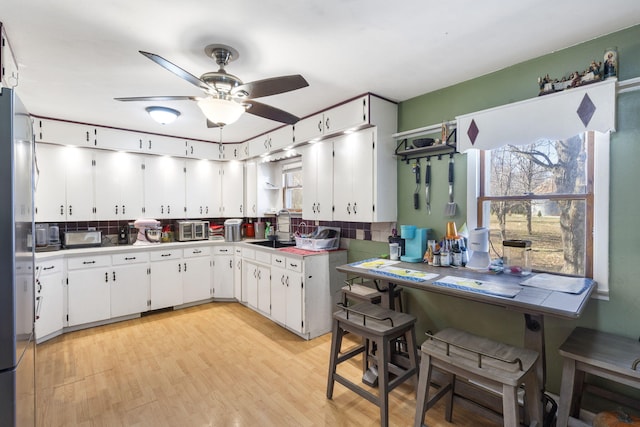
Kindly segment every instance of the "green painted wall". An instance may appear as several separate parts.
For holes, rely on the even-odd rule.
[[[551,318],[545,319],[548,376],[546,388],[558,394],[561,372],[561,359],[556,349],[575,326],[580,325],[636,338],[640,335],[640,264],[638,260],[640,237],[637,218],[640,211],[640,198],[637,191],[640,175],[640,91],[618,95],[617,106],[617,131],[611,135],[610,224],[610,301],[591,300],[582,318],[575,322]],[[605,49],[616,45],[618,49],[620,81],[640,76],[640,25],[625,30],[538,58],[447,88],[413,98],[399,105],[399,131],[405,131],[453,119],[458,115],[538,96],[537,78],[548,73],[552,77],[560,77],[573,70],[584,70],[591,60],[602,60]],[[409,311],[418,316],[418,337],[427,329],[439,329],[446,326],[454,326],[521,346],[524,326],[523,315],[502,309],[424,292],[408,290],[407,304]],[[447,157],[439,161],[432,159],[432,182],[435,193],[432,198],[432,215],[427,215],[424,205],[419,211],[413,209],[414,176],[409,165],[398,162],[398,223],[433,228],[439,237],[444,233],[446,221],[442,214],[447,198]],[[466,189],[466,160],[464,155],[456,154],[455,160],[457,215],[454,219],[459,228],[466,215],[465,195]],[[350,250],[350,258],[354,260],[376,255],[386,250],[383,246],[358,242]],[[424,183],[421,187],[421,200],[424,201]],[[595,248],[597,253],[606,248]]]

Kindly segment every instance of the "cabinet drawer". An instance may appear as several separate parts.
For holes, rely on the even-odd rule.
[[[256,251],[255,255],[255,259],[260,262],[267,264],[271,264],[271,254],[270,252],[262,251]]]
[[[158,261],[169,260],[173,259],[180,260],[182,257],[182,250],[178,249],[173,249],[175,250],[171,250],[155,251],[150,253],[150,261]]]
[[[69,270],[82,269],[110,266],[111,262],[111,257],[108,255],[100,255],[96,256],[90,256],[74,258],[69,258],[67,261],[67,266]]]
[[[191,258],[196,257],[209,256],[211,253],[211,248],[209,247],[198,247],[194,248],[184,249],[183,254],[184,258]]]
[[[44,276],[50,274],[59,273],[57,272],[62,272],[63,268],[63,259],[55,259],[57,260],[41,261],[36,263],[36,275]]]
[[[286,269],[302,273],[303,260],[300,258],[288,258],[290,257],[286,258]]]
[[[228,246],[214,246],[213,251],[214,255],[233,255],[234,251],[232,247]]]
[[[149,261],[149,254],[144,252],[138,252],[134,253],[129,253],[112,255],[112,265],[121,265],[141,263],[145,263]]]
[[[246,259],[255,259],[255,250],[253,249],[246,248],[242,248],[242,257]]]
[[[274,254],[273,256],[272,254],[272,265],[276,267],[285,268],[287,261],[286,257],[283,255],[278,254]]]

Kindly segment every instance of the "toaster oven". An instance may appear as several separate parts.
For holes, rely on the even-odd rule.
[[[175,239],[178,241],[183,241],[206,240],[209,236],[209,221],[197,220],[183,220],[181,221],[176,221],[174,230],[175,234]]]

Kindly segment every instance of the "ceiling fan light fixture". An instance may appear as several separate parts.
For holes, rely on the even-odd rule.
[[[162,125],[171,123],[176,120],[179,115],[180,117],[180,112],[176,110],[170,108],[157,106],[146,107],[146,110],[153,120]]]
[[[207,119],[219,126],[224,126],[236,122],[245,111],[244,107],[236,102],[231,100],[210,97],[199,100],[197,104]]]

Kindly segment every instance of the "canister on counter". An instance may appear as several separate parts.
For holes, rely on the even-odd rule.
[[[527,240],[503,240],[503,269],[504,273],[519,275],[527,275],[531,274],[531,241]]]

